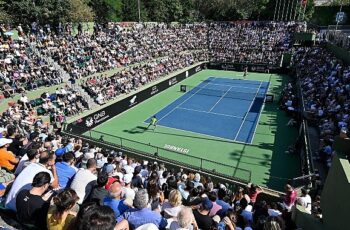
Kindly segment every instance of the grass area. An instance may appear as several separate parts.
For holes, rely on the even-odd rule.
[[[203,135],[185,131],[177,130],[165,127],[158,127],[154,132],[146,130],[144,121],[149,117],[184,94],[179,91],[179,85],[176,85],[131,109],[95,128],[94,130],[124,138],[123,140],[115,137],[105,135],[105,140],[109,141],[153,154],[157,151],[159,155],[172,159],[177,160],[197,166],[202,163],[203,168],[214,169],[243,179],[247,176],[246,172],[242,171],[236,168],[245,169],[251,171],[251,181],[258,184],[269,187],[273,189],[282,190],[284,184],[288,178],[292,178],[298,176],[300,172],[300,165],[298,156],[288,155],[283,152],[296,140],[297,134],[297,130],[292,128],[287,128],[285,125],[288,119],[283,111],[278,110],[276,102],[264,106],[252,145],[247,145],[225,141],[219,138],[213,138]],[[248,80],[257,80],[270,81],[270,86],[269,93],[275,94],[275,101],[278,100],[282,86],[288,82],[288,77],[274,74],[269,74],[249,73]],[[204,70],[185,80],[180,84],[196,85],[211,76],[232,78],[235,76],[242,76],[243,73],[227,71]],[[162,149],[167,145],[174,146],[190,150],[185,154],[178,154]],[[199,157],[213,161],[201,163],[191,156]],[[221,166],[214,163],[216,162],[223,163],[232,167]],[[100,134],[92,132],[89,134],[98,137]]]

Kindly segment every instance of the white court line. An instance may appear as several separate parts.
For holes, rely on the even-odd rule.
[[[262,84],[262,81],[261,81],[258,89],[248,109],[248,110],[245,115],[242,122],[240,127],[234,139],[236,141],[237,138],[242,128],[248,114],[255,100],[255,99],[259,92],[259,90]]]
[[[255,126],[252,138],[249,144],[253,144],[253,142],[256,132],[257,128],[259,124],[260,118],[265,106],[265,101],[264,99],[263,105],[259,113],[258,120],[256,126]],[[268,92],[271,84],[269,81],[268,87],[265,93],[265,97]]]
[[[203,88],[209,84],[208,82],[204,87],[200,88],[199,89],[199,90],[194,93],[189,97],[178,105],[176,106],[161,118],[158,120],[158,122],[169,115],[174,111],[180,106],[190,99],[194,96],[200,91],[203,89],[205,89]],[[188,93],[187,91],[186,93]]]
[[[186,130],[185,129],[175,128],[170,126],[166,126],[157,124],[157,126],[169,129],[173,129],[181,131],[185,131],[186,132],[198,135],[200,135],[213,138],[214,142],[215,141],[219,140],[233,143],[237,143],[246,145],[249,143],[238,141],[237,141],[230,139],[217,136],[215,136],[198,132]],[[196,137],[189,137],[192,138],[198,138]],[[149,124],[145,122],[143,122],[146,124]],[[200,136],[199,138],[201,138]]]
[[[231,115],[224,114],[218,113],[199,110],[191,109],[180,107],[176,108],[178,109],[191,111],[204,113],[211,114],[215,115],[224,116],[235,118],[243,119],[243,117]]]
[[[223,99],[226,94],[227,96],[227,93],[232,89],[232,85],[220,98],[212,107],[209,111],[210,112],[214,109],[219,102]]]
[[[251,89],[255,89],[255,90],[258,88],[254,87],[245,87],[237,85],[233,85],[221,84],[213,83],[209,83],[207,84],[213,85],[226,86],[234,88],[240,88]]]

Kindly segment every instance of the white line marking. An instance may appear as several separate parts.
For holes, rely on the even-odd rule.
[[[237,85],[233,85],[221,84],[213,83],[209,83],[207,84],[213,85],[224,86],[228,86],[234,88],[239,88],[252,89],[256,90],[258,88],[254,87],[246,87]]]
[[[259,113],[258,120],[254,130],[252,138],[249,144],[253,144],[253,142],[256,132],[257,128],[259,124],[260,118],[265,106],[265,101],[264,99],[263,105]],[[268,87],[265,93],[265,97],[268,92],[271,84],[269,81]]]
[[[176,106],[166,114],[158,120],[158,122],[161,121],[161,120],[169,115],[174,111],[180,106],[186,102],[194,96],[200,91],[205,88],[205,87],[206,86],[210,83],[208,83],[203,87],[198,90],[189,97],[182,102]],[[185,95],[188,93],[187,91]]]
[[[204,113],[211,114],[215,115],[224,116],[235,118],[243,119],[243,117],[231,115],[218,113],[199,110],[194,109],[190,109],[182,107],[178,107],[177,109],[186,110],[191,111]]]
[[[249,143],[238,141],[237,141],[230,139],[217,136],[213,136],[211,135],[198,132],[186,130],[185,129],[175,128],[170,126],[166,126],[157,124],[157,126],[169,129],[173,129],[181,131],[183,131],[194,134],[199,135],[205,136],[209,137],[214,138],[213,141],[217,140],[221,140],[233,143],[237,143],[246,145]],[[197,137],[188,137],[191,138],[199,138]],[[143,122],[146,124],[148,123]],[[201,138],[203,137],[198,137]]]
[[[212,107],[209,111],[210,112],[214,109],[219,102],[223,99],[226,94],[227,96],[227,93],[232,89],[232,85],[220,98]]]
[[[242,128],[248,114],[255,100],[255,99],[259,92],[259,90],[262,84],[262,81],[261,81],[258,89],[257,90],[257,91],[248,109],[248,110],[245,115],[237,133],[234,139],[236,141],[237,138]]]

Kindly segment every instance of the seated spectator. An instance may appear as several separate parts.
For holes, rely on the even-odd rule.
[[[182,229],[191,230],[193,229],[194,230],[198,229],[198,226],[193,214],[192,209],[188,207],[182,207],[177,216],[177,220],[172,222],[169,229],[172,230]]]
[[[93,181],[94,183],[97,179],[96,175],[95,175],[97,164],[95,159],[91,158],[92,159],[87,160],[86,169],[81,168],[75,175],[70,187],[74,190],[75,190],[79,198],[78,204],[82,204],[83,202],[90,193],[93,186]]]
[[[14,173],[17,176],[22,172],[24,168],[28,166],[28,165],[32,163],[36,163],[40,155],[39,154],[38,149],[34,148],[32,148],[23,156],[18,164]]]
[[[47,229],[52,230],[67,229],[68,227],[75,218],[77,213],[72,210],[73,208],[76,204],[79,199],[76,192],[69,188],[67,188],[57,195],[58,196],[53,197],[53,201],[54,205],[50,207],[47,217]]]
[[[61,189],[63,189],[70,186],[71,183],[76,173],[75,169],[72,167],[74,162],[74,156],[72,152],[68,152],[62,155],[62,161],[56,163],[56,169],[59,181],[59,185]]]
[[[12,174],[8,172],[0,167],[0,197],[2,197],[5,193],[8,185],[9,185],[14,181],[15,175]]]
[[[122,187],[122,186],[120,183],[116,182],[111,185],[111,186],[108,193],[108,196],[104,198],[103,203],[103,204],[112,208],[115,214],[115,218],[118,219],[123,213],[129,209],[129,208],[128,204],[127,206],[124,199],[121,199]]]
[[[48,192],[47,191],[50,185],[51,178],[49,173],[45,172],[40,172],[33,177],[32,187],[30,190],[24,189],[19,192],[16,198],[17,217],[20,222],[24,224],[30,224],[35,226],[39,228],[39,227],[46,226],[46,218],[47,214],[50,204],[50,200],[53,194],[53,190]]]
[[[209,201],[210,200],[212,202],[213,206],[211,210],[210,211],[209,216],[212,217],[216,215],[222,208],[222,206],[218,204],[217,204],[216,200],[217,202],[217,196],[216,192],[213,191],[208,194]]]
[[[215,222],[209,215],[210,211],[213,206],[212,202],[207,198],[204,198],[201,204],[199,209],[195,209],[193,212],[197,225],[198,223],[198,228],[204,230],[209,230],[213,228],[211,227],[216,227],[217,224]]]
[[[18,175],[13,183],[9,192],[7,195],[5,203],[5,207],[14,211],[16,211],[16,199],[17,195],[21,190],[26,189],[31,189],[31,186],[33,179],[37,173],[41,172],[45,172],[49,173],[51,178],[50,183],[51,188],[58,188],[58,180],[56,171],[55,166],[55,154],[51,153],[50,154],[46,151],[40,152],[39,163],[33,163],[29,165]]]
[[[181,193],[177,190],[172,190],[169,195],[168,201],[164,202],[164,203],[162,206],[162,212],[164,213],[163,215],[167,220],[168,218],[168,222],[170,222],[169,219],[176,219],[177,216],[182,207],[182,198]]]
[[[11,139],[4,138],[0,138],[0,167],[2,167],[10,171],[12,171],[15,167],[19,161],[11,151],[8,151],[9,144],[13,143]]]
[[[112,230],[127,230],[129,229],[129,225],[127,221],[123,220],[119,222],[116,225],[116,223],[113,210],[110,207],[106,206],[94,206],[88,205],[82,208],[81,208],[77,216],[76,228],[72,228],[74,229],[83,230],[93,230],[97,229]]]
[[[145,189],[141,189],[136,193],[135,198],[133,204],[134,208],[127,211],[117,219],[119,223],[123,219],[128,220],[130,229],[135,229],[142,225],[149,223],[153,223],[154,224],[160,229],[164,229],[167,225],[167,220],[163,218],[160,214],[147,208],[147,207],[149,200],[148,194],[146,190]]]
[[[95,202],[100,205],[103,205],[103,201],[108,195],[108,190],[105,189],[105,185],[106,185],[108,180],[108,176],[106,173],[102,172],[101,171],[98,175],[96,185],[93,187],[91,192],[88,198],[87,199],[88,202]]]

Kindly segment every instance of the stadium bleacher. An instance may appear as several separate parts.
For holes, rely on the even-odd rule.
[[[100,146],[77,137],[66,135],[62,129],[68,117],[73,117],[91,108],[90,99],[95,102],[95,108],[121,95],[126,94],[179,70],[200,62],[222,62],[226,63],[280,65],[282,54],[294,50],[293,64],[296,68],[296,77],[300,79],[306,107],[305,118],[320,130],[320,145],[319,158],[327,167],[331,166],[333,153],[332,144],[339,132],[346,139],[349,126],[349,98],[350,68],[320,45],[313,47],[292,48],[292,33],[303,29],[304,24],[265,22],[238,22],[234,23],[200,23],[188,25],[145,24],[136,23],[131,26],[115,23],[94,34],[83,33],[76,36],[69,34],[58,35],[53,32],[23,35],[17,41],[7,37],[0,37],[0,86],[3,97],[11,99],[14,95],[21,95],[17,102],[10,101],[0,116],[0,192],[3,206],[1,212],[4,220],[10,220],[12,227],[19,229],[87,229],[93,225],[99,225],[103,222],[104,229],[297,229],[292,219],[292,211],[297,204],[304,207],[310,215],[321,216],[319,200],[312,200],[307,188],[298,190],[288,183],[284,188],[283,197],[264,199],[265,190],[261,186],[252,184],[237,186],[233,189],[227,184],[215,181],[207,174],[191,170],[173,169],[161,162],[137,159],[125,151]],[[279,107],[290,114],[292,127],[299,120],[294,112],[301,108],[295,94],[297,85],[287,84]],[[38,97],[29,99],[25,93],[57,84],[56,92],[45,92]],[[58,70],[45,58],[51,58],[57,65]],[[62,73],[67,73],[70,77],[69,83],[65,80]],[[109,77],[105,74],[112,71]]]

